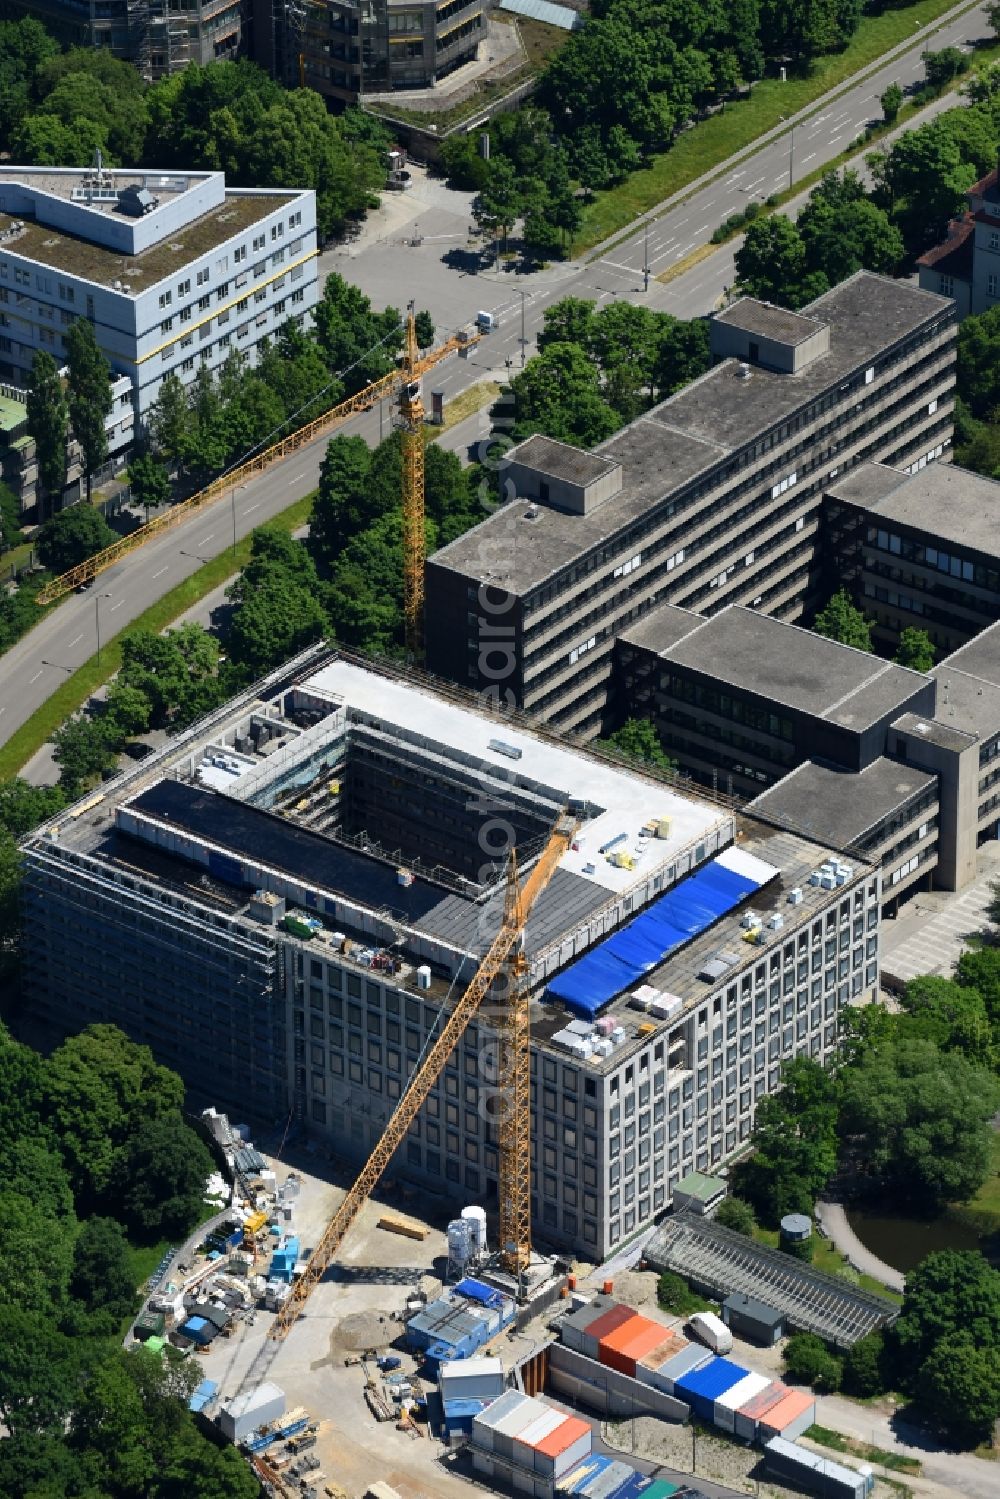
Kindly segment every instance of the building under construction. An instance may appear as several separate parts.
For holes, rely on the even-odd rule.
[[[685,1172],[718,1167],[747,1140],[757,1099],[777,1087],[782,1061],[802,1052],[825,1060],[835,1045],[839,1007],[876,989],[880,879],[870,867],[661,777],[631,769],[494,710],[477,698],[317,646],[33,834],[25,843],[26,982],[31,1010],[63,1031],[94,1021],[115,1021],[185,1078],[193,1095],[282,1125],[290,1114],[333,1151],[363,1160],[504,922],[505,862],[511,842],[527,878],[567,807],[577,831],[531,908],[522,943],[532,1034],[532,1216],[536,1239],[596,1258],[661,1213]],[[506,1079],[496,1063],[495,1012],[486,999],[427,1096],[392,1164],[393,1174],[465,1202],[495,1203],[498,1169],[497,1111]]]

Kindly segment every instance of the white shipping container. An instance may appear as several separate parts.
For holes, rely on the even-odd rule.
[[[549,1407],[545,1413],[522,1430],[514,1440],[513,1452],[514,1460],[529,1468],[535,1466],[535,1445],[557,1428],[563,1424],[567,1418],[562,1411]]]
[[[483,1450],[489,1451],[493,1449],[494,1429],[505,1416],[518,1409],[531,1398],[516,1390],[512,1389],[505,1392],[485,1410],[473,1418],[472,1429],[472,1443]]]
[[[750,1400],[767,1388],[771,1381],[768,1377],[752,1371],[746,1375],[715,1401],[713,1414],[714,1424],[723,1430],[734,1433],[736,1426],[736,1412]]]
[[[467,1399],[493,1401],[502,1395],[504,1388],[504,1371],[501,1359],[488,1357],[443,1362],[439,1371],[439,1384],[442,1400]]]
[[[223,1435],[234,1444],[241,1442],[255,1429],[265,1424],[275,1421],[285,1413],[286,1405],[285,1391],[275,1384],[267,1382],[246,1393],[224,1403],[219,1410],[218,1423]]]

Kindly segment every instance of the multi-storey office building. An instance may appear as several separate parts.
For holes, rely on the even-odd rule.
[[[180,70],[192,63],[201,64],[235,57],[245,39],[248,16],[247,0],[99,0],[4,0],[2,12],[15,18],[26,14],[35,17],[65,46],[98,47],[110,50],[116,57],[134,64],[145,78],[152,80]]]
[[[133,417],[141,426],[168,373],[190,382],[200,362],[215,369],[235,350],[252,363],[258,345],[290,318],[309,319],[317,298],[315,194],[311,191],[229,189],[222,173],[133,174],[107,171],[98,162],[92,170],[0,167],[0,379],[25,387],[36,350],[48,350],[61,364],[68,327],[78,316],[89,319],[114,375],[129,379]]]
[[[490,0],[324,0],[301,8],[285,5],[272,33],[275,38],[276,71],[294,72],[296,82],[301,81],[337,103],[356,103],[365,94],[429,88],[474,58],[485,37]]]
[[[1000,618],[1000,544],[995,527],[1000,484],[949,464],[930,465],[911,476],[879,465],[865,465],[831,484],[824,501],[828,556],[835,561],[837,576],[851,589],[874,624],[874,638],[881,649],[895,649],[902,630],[912,626],[926,631],[941,654],[953,651]]]
[[[753,796],[808,758],[821,758],[850,771],[861,771],[885,753],[888,727],[906,711],[934,716],[935,682],[927,676],[741,606],[731,606],[706,619],[666,604],[618,639],[614,688],[618,717],[649,718],[682,768],[700,780],[742,797]]]
[[[860,272],[796,314],[745,298],[711,320],[713,369],[588,454],[536,435],[514,450],[502,472],[507,501],[489,519],[436,553],[427,563],[427,659],[432,671],[477,689],[495,687],[511,701],[558,727],[590,738],[606,724],[614,639],[662,601],[711,614],[736,602],[794,621],[818,601],[826,577],[818,551],[822,497],[832,480],[864,461],[911,467],[942,455],[950,445],[955,333],[955,304],[918,288]]]
[[[879,874],[859,859],[842,864],[827,847],[654,777],[628,770],[457,695],[314,649],[33,835],[25,843],[26,982],[33,1011],[62,1029],[114,1020],[180,1071],[197,1097],[284,1120],[290,1108],[321,1141],[358,1158],[369,1152],[449,1005],[474,972],[503,917],[503,853],[513,838],[526,868],[567,803],[580,821],[578,835],[531,914],[524,939],[532,993],[533,1210],[536,1232],[552,1245],[600,1256],[663,1210],[684,1173],[720,1165],[747,1140],[757,1100],[778,1086],[781,1063],[795,1054],[831,1055],[841,1005],[873,993],[878,981]],[[488,1008],[478,1014],[426,1102],[392,1168],[431,1191],[489,1203],[496,1195],[496,1058]]]

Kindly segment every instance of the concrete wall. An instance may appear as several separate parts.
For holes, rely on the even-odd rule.
[[[562,1344],[554,1344],[550,1350],[549,1371],[550,1387],[554,1393],[602,1414],[624,1417],[647,1414],[678,1423],[687,1423],[691,1411],[686,1403],[594,1361]]]
[[[889,754],[924,770],[937,773],[939,778],[939,814],[937,884],[947,890],[960,890],[976,876],[979,791],[979,740],[950,729],[954,745],[948,746],[927,740],[916,734],[893,729],[889,737]]]

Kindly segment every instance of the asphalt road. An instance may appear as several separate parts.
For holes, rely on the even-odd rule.
[[[709,183],[638,228],[628,240],[586,261],[557,265],[527,276],[482,264],[468,244],[469,198],[417,173],[414,188],[400,197],[387,196],[355,245],[322,256],[321,272],[338,271],[365,291],[377,306],[399,305],[410,298],[431,311],[440,333],[467,324],[481,308],[499,313],[500,326],[464,359],[452,358],[425,377],[425,391],[442,390],[446,401],[475,381],[515,373],[530,354],[547,305],[568,294],[603,302],[622,298],[687,317],[709,312],[733,278],[734,241],[664,286],[654,278],[708,239],[713,229],[752,196],[761,198],[788,184],[790,167],[796,181],[844,149],[879,112],[877,97],[892,80],[905,86],[922,78],[921,50],[966,44],[989,31],[980,9],[915,36],[915,45],[830,103],[817,102],[789,135],[774,140],[749,157],[742,152]],[[65,601],[0,659],[0,743],[5,742],[65,678],[144,609],[195,570],[244,535],[315,487],[326,442],[319,440],[103,573],[88,592]],[[391,430],[391,410],[384,407],[354,418],[340,430],[360,434],[373,443]],[[444,445],[464,454],[485,430],[485,419],[473,417],[441,437]],[[647,234],[649,261],[654,279],[643,289]],[[947,97],[931,109],[949,108],[955,100]]]

